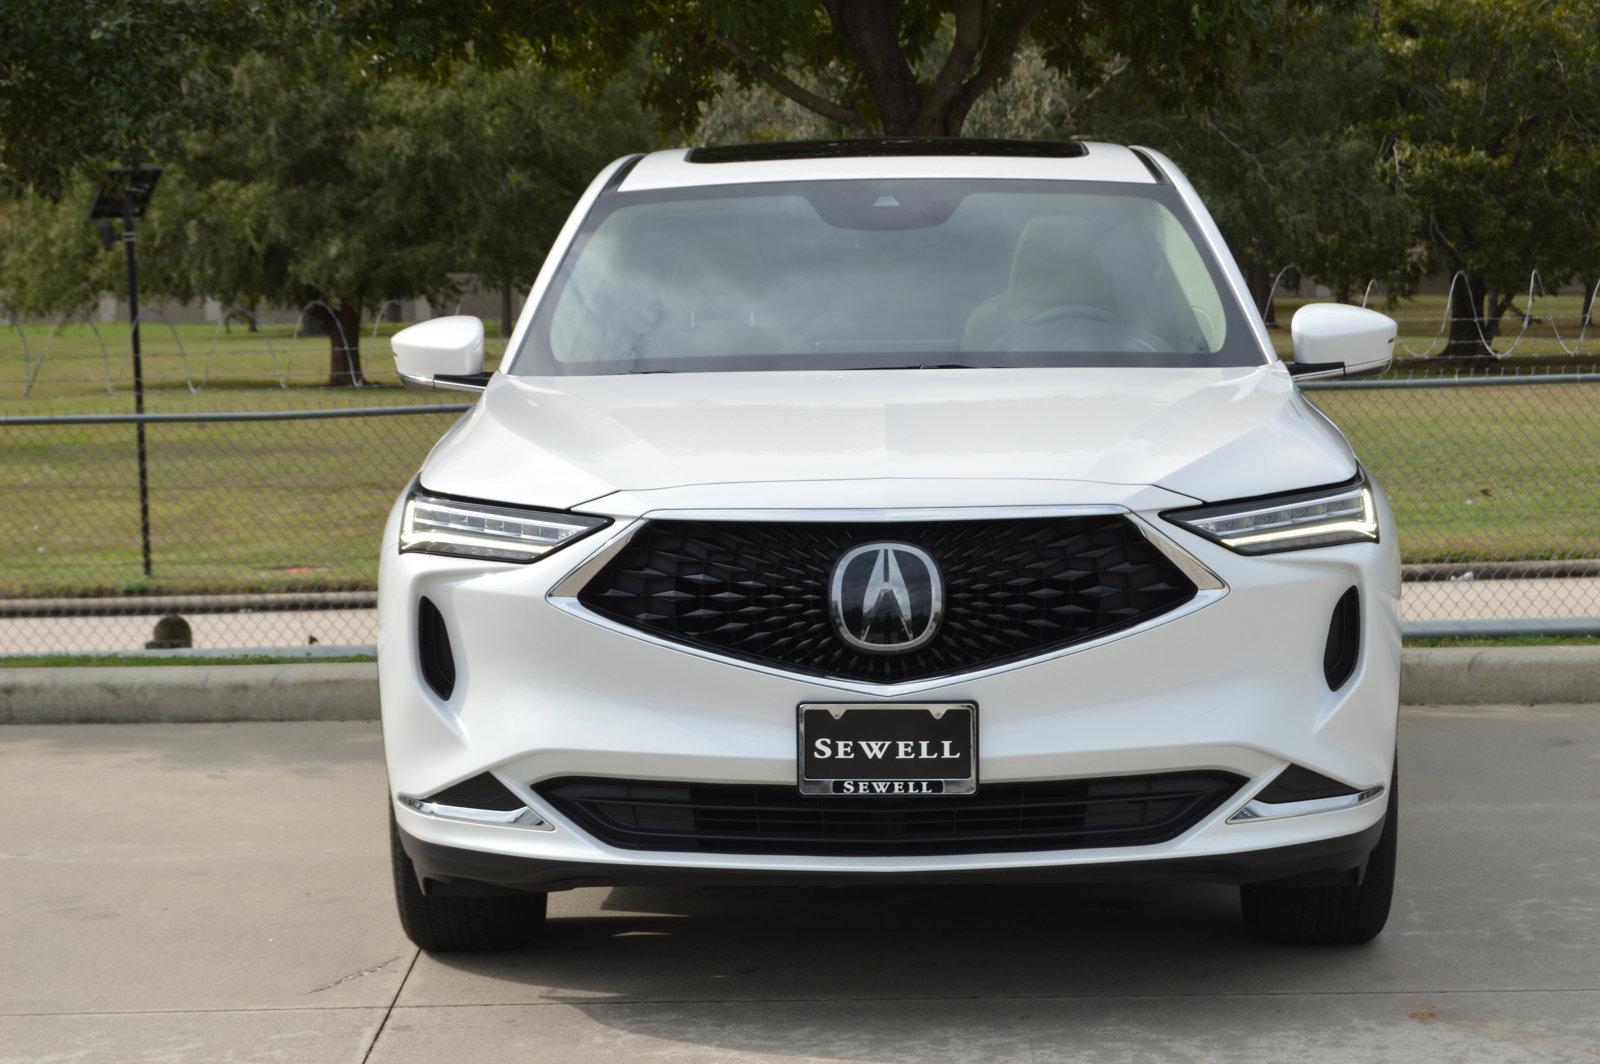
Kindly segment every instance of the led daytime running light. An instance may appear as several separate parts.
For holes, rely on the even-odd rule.
[[[1301,492],[1271,500],[1257,500],[1236,504],[1222,504],[1165,514],[1169,519],[1243,554],[1258,554],[1336,544],[1378,540],[1379,531],[1375,498],[1370,485],[1364,478],[1354,483],[1319,492]]]
[[[608,523],[606,519],[573,514],[522,509],[489,503],[440,498],[415,491],[406,501],[401,521],[400,550],[522,563],[530,562]]]

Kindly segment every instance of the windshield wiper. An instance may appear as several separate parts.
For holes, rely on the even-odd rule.
[[[866,369],[881,370],[916,370],[967,369],[987,368],[976,364],[952,362],[948,363],[925,363],[910,365],[897,365],[874,367],[861,367]]]

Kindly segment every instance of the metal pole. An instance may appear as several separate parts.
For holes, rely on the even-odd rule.
[[[132,196],[131,191],[124,205],[123,231],[122,236],[127,255],[131,330],[131,347],[136,414],[144,413],[137,277],[137,269]],[[146,432],[144,420],[140,420],[136,426],[141,547],[143,575],[152,576],[151,541],[149,511]]]

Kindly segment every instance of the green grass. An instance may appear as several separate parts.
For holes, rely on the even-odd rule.
[[[1582,296],[1574,292],[1549,298],[1537,298],[1532,305],[1532,318],[1524,328],[1522,311],[1529,309],[1525,295],[1520,295],[1500,323],[1500,334],[1490,342],[1494,352],[1516,364],[1586,368],[1600,366],[1600,322],[1582,330]],[[1414,296],[1389,307],[1379,294],[1372,297],[1367,305],[1395,317],[1400,328],[1394,355],[1402,369],[1438,364],[1449,329],[1440,330],[1448,307],[1443,294]],[[1287,357],[1292,353],[1289,325],[1295,310],[1309,301],[1292,295],[1274,299],[1279,327],[1269,331],[1279,355]]]
[[[153,577],[141,576],[134,429],[127,425],[72,425],[8,429],[0,476],[0,528],[8,544],[8,560],[0,568],[0,597],[141,592],[324,590],[369,588],[375,580],[379,533],[393,498],[457,415],[444,413],[398,417],[229,424],[154,424],[147,426]]]
[[[1358,454],[1384,485],[1396,509],[1402,553],[1407,562],[1517,560],[1600,556],[1600,383],[1480,388],[1313,392],[1313,400],[1347,434]]]
[[[380,529],[392,499],[455,416],[439,415],[242,424],[154,425],[147,427],[154,575],[140,573],[133,427],[122,425],[0,428],[0,533],[8,547],[0,569],[0,596],[366,589],[374,585]],[[1388,489],[1399,518],[1402,553],[1408,562],[1600,557],[1600,384],[1313,393],[1314,399],[1347,433],[1366,462]],[[328,344],[322,337],[294,338],[290,327],[269,325],[259,335],[202,324],[144,329],[150,411],[261,410],[460,402],[464,397],[399,389],[386,346],[395,326],[363,330],[364,359],[371,387],[326,388]],[[74,324],[51,337],[48,326],[25,329],[33,358],[46,357],[29,398],[21,398],[24,368],[17,331],[0,328],[0,415],[130,412],[125,356],[113,362],[114,394],[106,395],[99,343],[87,326]],[[1526,340],[1511,363],[1527,369],[1556,362],[1553,336]],[[1430,319],[1435,332],[1444,297],[1422,297],[1394,309],[1402,319]],[[126,351],[127,326],[106,325],[99,331],[110,352]],[[196,384],[210,355],[212,380],[198,393],[186,386],[181,342]],[[1575,319],[1577,297],[1561,297],[1558,312]],[[1287,323],[1297,300],[1280,300],[1280,319]],[[1600,355],[1600,333],[1586,339],[1587,350]],[[1276,344],[1287,346],[1287,328],[1272,333]],[[1420,359],[1411,368],[1435,368],[1439,363]]]
[[[1463,638],[1417,638],[1404,640],[1404,645],[1419,647],[1529,647],[1533,646],[1600,645],[1600,637],[1586,636],[1555,636],[1519,635],[1496,638],[1481,637]]]
[[[245,655],[222,657],[200,656],[81,655],[60,654],[23,657],[0,656],[0,668],[201,665],[229,665],[372,662],[377,658],[369,655],[356,655],[313,658],[264,655]]]
[[[343,395],[348,389],[325,389],[330,359],[330,340],[321,336],[296,336],[293,325],[266,325],[254,334],[237,323],[225,330],[211,324],[187,323],[171,325],[152,320],[141,328],[143,376],[147,396],[164,404],[173,402],[205,408],[216,402],[238,402],[282,392],[303,396],[304,392],[328,391]],[[126,409],[131,397],[130,327],[124,322],[90,325],[77,321],[64,325],[30,324],[19,327],[0,325],[0,414],[37,413],[50,404],[107,401],[107,408]],[[371,384],[398,388],[388,340],[403,324],[384,324],[374,338],[370,325],[363,328],[359,343],[365,377]],[[505,348],[492,322],[486,340],[486,363],[492,369]]]

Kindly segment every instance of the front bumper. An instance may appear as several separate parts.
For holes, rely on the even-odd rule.
[[[1229,822],[1259,790],[1291,762],[1364,791],[1390,779],[1398,695],[1398,565],[1387,506],[1381,502],[1385,541],[1247,559],[1167,524],[1160,529],[1223,579],[1227,592],[1200,608],[1109,641],[979,675],[884,689],[740,666],[629,634],[549,601],[552,591],[633,519],[624,512],[614,526],[531,566],[517,566],[394,552],[394,521],[386,534],[380,589],[380,675],[386,752],[392,793],[425,796],[487,771],[543,818],[550,830],[440,819],[393,803],[403,842],[424,876],[441,883],[462,880],[533,889],[625,882],[919,880],[1194,878],[1236,882],[1359,868],[1382,823],[1387,797],[1312,815]],[[843,697],[857,701],[972,701],[980,707],[979,783],[1206,770],[1233,772],[1250,782],[1180,837],[1154,845],[1034,852],[882,857],[648,852],[609,847],[560,815],[531,786],[560,776],[795,785],[795,707]],[[1363,640],[1356,672],[1337,692],[1329,692],[1320,667],[1333,604],[1352,585],[1361,591]],[[456,685],[449,699],[439,699],[422,680],[415,643],[415,610],[424,595],[442,611],[456,653]],[[1129,507],[1151,523],[1169,499]]]
[[[1138,882],[1195,882],[1241,884],[1286,880],[1322,884],[1357,884],[1384,827],[1381,820],[1353,835],[1258,850],[1199,857],[1133,859],[1094,864],[1073,862],[1012,867],[993,866],[925,871],[834,871],[579,861],[510,855],[438,844],[401,832],[400,840],[425,890],[472,895],[501,892],[544,892],[595,886],[825,886],[958,884]]]

